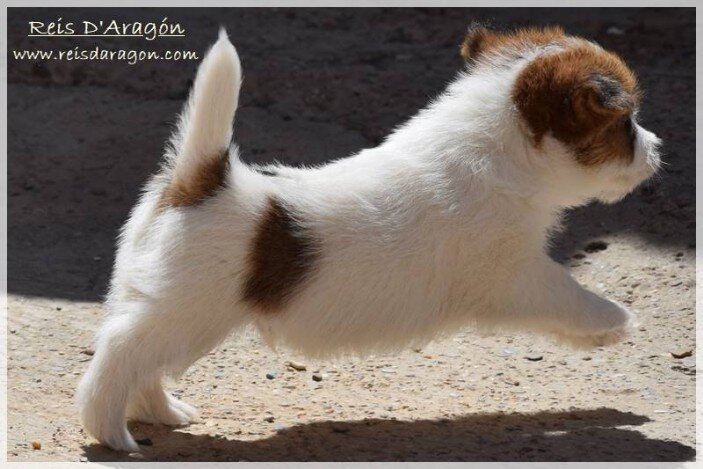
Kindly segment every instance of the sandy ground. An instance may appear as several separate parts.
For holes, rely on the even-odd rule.
[[[589,206],[570,213],[566,230],[555,239],[553,257],[571,268],[575,277],[591,288],[629,305],[639,316],[640,326],[626,342],[609,348],[577,352],[530,336],[479,338],[467,330],[402,355],[320,362],[265,348],[252,332],[232,338],[189,370],[171,390],[201,410],[201,422],[181,429],[133,424],[134,435],[147,440],[142,455],[123,455],[103,448],[81,431],[73,403],[74,389],[90,358],[92,338],[103,314],[100,303],[109,276],[115,233],[136,198],[138,189],[157,165],[161,146],[187,89],[196,62],[127,64],[93,62],[9,63],[9,217],[8,456],[11,461],[144,460],[232,461],[321,460],[447,460],[595,460],[683,461],[695,458],[695,367],[693,358],[674,358],[670,352],[695,351],[694,21],[693,10],[613,10],[539,12],[540,23],[558,23],[621,53],[639,74],[646,96],[641,119],[666,141],[666,167],[659,178],[615,206]],[[221,23],[227,26],[244,62],[245,80],[236,133],[248,161],[321,162],[370,146],[436,94],[461,66],[456,50],[466,23],[475,18],[491,19],[499,27],[535,23],[536,13],[518,9],[486,10],[210,10],[162,11],[11,11],[8,34],[10,48],[49,47],[25,37],[27,19],[58,18],[178,19],[189,33],[177,46],[202,52]],[[285,366],[291,360],[306,364],[304,372]],[[145,47],[143,40],[122,40],[119,44]],[[72,47],[70,40],[58,39],[53,47]]]

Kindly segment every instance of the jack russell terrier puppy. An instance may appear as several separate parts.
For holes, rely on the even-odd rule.
[[[320,167],[252,166],[241,163],[231,131],[243,75],[237,53],[224,31],[204,58],[159,172],[149,181],[122,230],[106,305],[109,314],[97,337],[94,356],[77,392],[84,429],[115,450],[140,450],[127,428],[127,420],[183,426],[196,418],[196,410],[163,390],[163,377],[178,375],[235,331],[253,323],[268,344],[282,344],[313,357],[392,351],[422,344],[438,336],[471,326],[479,332],[512,331],[541,333],[576,346],[599,346],[619,341],[634,322],[627,308],[583,288],[544,251],[564,209],[596,199],[609,203],[619,200],[655,173],[660,164],[659,138],[636,123],[640,94],[634,74],[618,56],[585,39],[568,36],[560,28],[528,29],[504,34],[472,26],[461,48],[466,67],[439,97],[387,137],[381,145]]]

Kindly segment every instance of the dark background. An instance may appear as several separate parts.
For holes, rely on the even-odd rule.
[[[125,63],[121,62],[52,61],[36,63],[12,59],[12,50],[84,47],[195,50],[201,55],[216,38],[218,25],[225,25],[242,59],[245,77],[236,124],[236,138],[247,161],[280,161],[292,164],[316,163],[344,156],[379,143],[381,138],[438,94],[463,65],[457,51],[465,29],[472,20],[490,21],[497,29],[528,25],[562,24],[570,33],[585,36],[622,55],[638,74],[645,96],[641,117],[644,125],[664,139],[666,165],[659,178],[615,206],[594,205],[573,211],[552,252],[562,261],[595,236],[615,233],[634,234],[651,243],[695,249],[695,9],[683,9],[91,9],[10,9],[8,21],[8,154],[9,192],[8,287],[10,293],[93,301],[102,299],[109,278],[116,234],[136,199],[140,187],[157,167],[164,142],[186,95],[198,61]],[[27,21],[106,19],[161,22],[164,16],[186,28],[186,38],[146,40],[121,38],[27,38]]]

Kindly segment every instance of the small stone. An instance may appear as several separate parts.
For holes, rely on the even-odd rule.
[[[33,441],[32,440],[31,445],[34,450],[39,450],[43,447],[42,446],[41,442],[37,441]]]
[[[88,458],[84,456],[82,457],[80,457],[79,461],[82,462],[87,462],[88,460]]]
[[[288,361],[284,364],[288,367],[293,369],[297,371],[304,371],[308,368],[304,364],[297,362],[292,361]]]
[[[348,433],[350,430],[349,426],[347,425],[342,424],[338,423],[334,423],[331,428],[333,432],[340,433]]]
[[[693,351],[689,349],[686,349],[682,350],[674,351],[670,352],[673,357],[677,359],[682,359],[687,357],[691,357],[693,355]]]
[[[530,354],[523,357],[529,361],[539,361],[543,360],[543,356],[538,354]]]
[[[129,457],[135,459],[144,459],[144,455],[142,453],[138,452],[133,452],[128,454]]]
[[[582,360],[587,361],[591,361],[592,359],[593,358],[589,356],[586,356],[582,357]]]
[[[694,368],[696,367],[696,363],[695,359],[691,358],[687,358],[683,360],[683,366],[687,368]]]
[[[605,32],[609,35],[616,35],[620,36],[625,34],[624,30],[620,28],[615,26],[610,26]]]
[[[263,420],[269,423],[273,423],[275,421],[275,417],[273,416],[266,416]]]
[[[584,252],[585,251],[588,253],[593,253],[605,250],[607,249],[608,245],[609,244],[604,241],[600,240],[590,241],[584,248]]]
[[[90,348],[87,348],[83,350],[82,349],[81,353],[89,356],[93,356],[95,353],[95,351],[94,350]]]
[[[266,373],[266,377],[267,379],[272,380],[276,378],[276,374],[272,372],[268,372],[270,373]]]
[[[317,373],[316,373],[312,375],[313,382],[314,381],[318,382],[322,381],[323,378],[321,374]]]
[[[687,375],[691,376],[695,376],[695,367],[691,368],[685,366],[675,365],[670,368],[673,370],[679,371]]]

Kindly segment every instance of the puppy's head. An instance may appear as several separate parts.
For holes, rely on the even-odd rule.
[[[635,75],[619,57],[586,40],[568,36],[559,28],[531,29],[508,33],[498,33],[479,27],[471,27],[460,50],[470,69],[487,71],[515,66],[517,71],[511,89],[511,101],[520,131],[524,133],[532,154],[531,163],[542,168],[547,183],[563,191],[569,204],[593,198],[609,202],[617,201],[654,173],[660,165],[658,152],[659,138],[636,123],[641,97]]]

